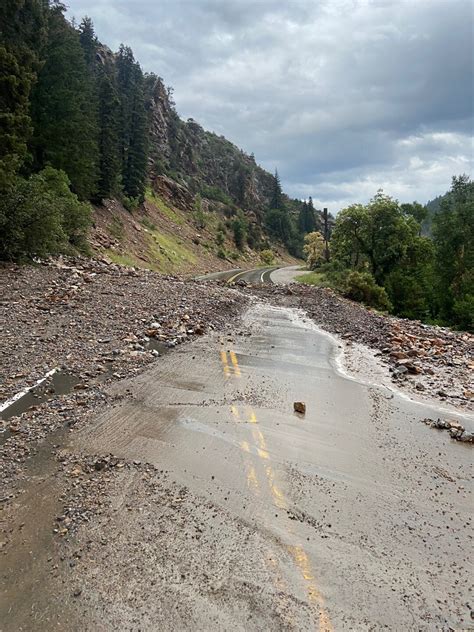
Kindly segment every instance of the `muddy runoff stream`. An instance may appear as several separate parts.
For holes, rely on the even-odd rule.
[[[36,571],[38,596],[32,613],[31,593],[3,616],[4,630],[62,627],[81,630],[139,629],[144,630],[408,630],[467,629],[471,623],[472,596],[469,589],[472,491],[470,446],[458,443],[420,422],[422,418],[442,415],[437,408],[402,398],[393,390],[373,384],[371,374],[363,380],[344,375],[340,368],[338,343],[294,311],[257,304],[224,335],[208,335],[171,353],[141,375],[109,386],[109,392],[122,397],[68,437],[70,453],[86,455],[109,454],[138,466],[104,474],[108,494],[95,517],[55,543],[64,563],[58,562],[57,575]],[[20,592],[28,577],[16,572],[14,589]],[[306,415],[293,413],[294,401],[306,402]],[[67,491],[60,502],[71,503]],[[31,550],[42,546],[40,537]]]

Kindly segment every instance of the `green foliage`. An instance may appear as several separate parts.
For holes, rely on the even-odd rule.
[[[451,311],[453,320],[459,328],[469,331],[474,331],[474,293],[470,293],[454,300]],[[472,281],[473,285],[474,281]]]
[[[393,305],[393,311],[399,316],[424,320],[431,318],[432,314],[433,292],[433,269],[434,247],[430,239],[422,237],[415,237],[406,254],[397,267],[385,277],[384,285]]]
[[[236,217],[232,222],[232,228],[234,240],[235,244],[239,250],[243,250],[246,238],[247,225],[243,214],[239,213]]]
[[[157,228],[156,224],[146,217],[144,217],[141,221],[142,225],[146,228],[153,231],[157,230]]]
[[[415,201],[416,202],[401,204],[400,207],[404,214],[412,216],[417,222],[419,225],[421,230],[421,224],[426,220],[428,213],[428,208]]]
[[[391,309],[391,304],[385,289],[377,284],[373,276],[367,272],[361,272],[354,270],[349,270],[345,276],[342,288],[342,294],[346,297],[356,301],[361,302],[369,306],[382,310],[387,310]]]
[[[203,186],[201,189],[201,193],[202,197],[212,200],[220,202],[227,205],[231,207],[235,207],[233,202],[229,195],[228,195],[223,191],[219,188],[215,186]]]
[[[121,172],[119,130],[120,102],[114,69],[106,64],[98,69],[97,74],[98,104],[98,116],[99,132],[98,137],[99,159],[99,172],[97,196],[100,200],[118,195],[120,190]]]
[[[368,205],[354,205],[340,212],[336,220],[331,242],[333,257],[338,266],[357,272],[372,274],[378,286],[384,287],[394,313],[404,317],[440,322],[467,329],[473,329],[474,273],[474,183],[466,176],[453,177],[451,192],[437,199],[437,211],[433,219],[433,240],[421,235],[421,223],[426,221],[427,208],[417,203],[400,205],[394,200],[379,192]],[[361,294],[361,279],[356,279],[358,286],[350,293],[353,298]],[[339,271],[339,278],[333,280],[338,287],[347,286],[347,279],[341,279]]]
[[[278,172],[279,171],[275,170],[270,201],[270,209],[283,209],[283,204],[281,184]]]
[[[29,111],[29,101],[28,97],[31,84],[31,74],[19,65],[18,60],[14,54],[6,49],[5,46],[0,46],[0,191],[7,190],[14,180],[16,174],[22,165],[26,156],[27,148],[26,142],[31,130]]]
[[[120,154],[122,166],[122,179],[124,194],[128,197],[138,199],[140,203],[144,200],[147,172],[148,150],[148,123],[145,102],[145,86],[144,77],[139,64],[135,61],[132,50],[128,47],[121,45],[117,58],[117,82],[120,98]]]
[[[79,29],[79,39],[83,52],[85,61],[88,69],[93,72],[95,71],[96,63],[96,56],[98,44],[91,18],[85,16],[81,22]]]
[[[268,210],[265,216],[265,221],[268,232],[275,238],[280,240],[284,243],[288,243],[294,235],[294,228],[290,217],[288,213],[285,209],[271,208],[273,209]]]
[[[67,251],[71,247],[78,249],[85,249],[85,236],[91,220],[91,211],[89,205],[79,201],[76,195],[71,192],[66,174],[47,166],[43,171],[30,177],[28,180],[18,177],[9,192],[0,197],[0,258],[6,260],[19,260]]]
[[[6,192],[16,184],[15,177],[27,159],[27,144],[32,132],[32,127],[29,108],[29,100],[31,88],[34,83],[38,66],[38,54],[43,42],[45,33],[44,29],[43,4],[38,0],[3,0],[0,4],[0,169],[0,193]]]
[[[303,202],[299,215],[298,222],[298,227],[300,232],[304,234],[310,233],[316,231],[317,225],[313,203],[311,196],[308,202]]]
[[[306,256],[307,265],[310,270],[313,270],[319,266],[324,260],[325,244],[324,239],[320,232],[313,231],[313,232],[306,234],[304,240],[305,244],[303,251]]]
[[[81,199],[91,199],[96,190],[98,154],[97,139],[97,127],[93,80],[87,68],[78,33],[66,20],[63,14],[65,8],[61,5],[55,4],[48,11],[48,37],[44,52],[44,63],[38,75],[38,80],[32,92],[31,107],[34,129],[32,145],[36,168],[41,168],[49,164],[67,173],[73,189]]]
[[[263,264],[270,266],[274,263],[274,253],[269,249],[265,249],[260,252],[260,258]]]
[[[221,230],[219,229],[216,234],[216,243],[218,246],[222,246],[224,244],[225,240],[225,233]]]
[[[201,230],[205,228],[206,224],[206,219],[205,214],[203,210],[202,204],[202,200],[201,195],[197,194],[194,201],[194,220],[197,226]]]
[[[444,196],[440,204],[439,210],[433,220],[433,235],[436,251],[435,273],[436,283],[436,298],[440,316],[447,321],[461,327],[472,329],[472,316],[467,313],[474,297],[474,183],[467,176],[463,175],[458,177],[453,177],[452,187],[448,195]]]
[[[353,205],[341,211],[337,216],[331,239],[333,256],[347,265],[356,268],[366,263],[379,284],[383,284],[385,277],[397,266],[399,262],[406,254],[409,247],[419,232],[419,226],[413,217],[405,215],[399,207],[398,202],[379,191],[367,206]]]
[[[324,273],[312,271],[313,272],[308,272],[304,274],[297,276],[295,280],[300,283],[302,283],[319,287],[325,287],[330,286],[326,279],[326,275]]]
[[[259,225],[253,222],[247,222],[247,243],[251,249],[257,249],[261,246],[262,234],[261,229]]]
[[[120,241],[124,238],[124,224],[122,220],[119,216],[113,215],[109,227],[109,231],[112,236],[116,239]]]

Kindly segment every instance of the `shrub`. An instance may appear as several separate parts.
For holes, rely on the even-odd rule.
[[[273,252],[269,249],[264,249],[266,250],[261,251],[260,256],[262,262],[266,265],[272,265],[274,262],[274,256]]]
[[[466,294],[465,296],[454,301],[453,310],[454,321],[456,326],[467,331],[474,331],[474,294]]]
[[[212,200],[217,201],[232,207],[234,206],[232,199],[223,191],[215,186],[203,186],[201,190],[201,195],[206,198]]]
[[[342,294],[348,298],[365,304],[372,307],[382,310],[391,310],[391,305],[388,296],[384,288],[376,284],[374,277],[369,272],[360,272],[351,270],[346,273],[342,290]]]
[[[202,198],[198,193],[195,198],[194,205],[194,220],[197,227],[201,230],[205,228],[206,224],[206,218],[203,210],[202,203]]]
[[[234,238],[235,244],[239,250],[243,249],[246,236],[246,223],[242,217],[239,216],[234,219],[232,223],[232,227]]]
[[[225,235],[223,231],[219,229],[217,232],[216,237],[216,243],[218,246],[222,246],[224,244],[225,240]]]
[[[137,209],[140,205],[141,201],[138,197],[133,197],[123,196],[122,201],[122,203],[124,207],[127,211],[131,213]]]
[[[80,202],[75,194],[71,192],[67,175],[62,171],[56,170],[51,167],[46,168],[28,179],[17,178],[12,188],[0,198],[0,258],[6,260],[19,260],[63,252],[71,248],[87,250],[86,234],[91,222],[91,207],[86,203]]]
[[[307,265],[310,270],[314,270],[324,261],[325,245],[324,239],[320,232],[314,231],[305,235],[304,240],[305,243],[303,251],[306,256]]]

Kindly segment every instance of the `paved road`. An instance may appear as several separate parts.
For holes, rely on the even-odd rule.
[[[226,281],[230,284],[242,280],[252,284],[263,283],[270,283],[272,282],[270,277],[271,273],[279,268],[279,266],[272,266],[268,267],[262,267],[249,270],[237,269],[214,273],[198,277],[199,279],[206,280],[204,279],[213,280],[222,280]]]
[[[345,377],[338,369],[336,343],[288,310],[256,305],[251,308],[240,331],[230,326],[227,335],[205,337],[166,356],[147,372],[117,387],[118,403],[81,433],[73,448],[153,463],[166,477],[168,488],[150,476],[133,476],[125,470],[111,505],[112,509],[77,536],[87,554],[73,583],[83,589],[83,600],[65,599],[68,608],[76,609],[78,629],[207,630],[361,630],[424,631],[470,629],[473,603],[469,590],[472,492],[470,481],[471,449],[420,423],[423,417],[437,415],[437,410],[405,400],[385,389]],[[294,400],[307,402],[306,416],[293,413]]]

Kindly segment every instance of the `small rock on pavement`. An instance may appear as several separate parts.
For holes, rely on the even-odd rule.
[[[303,402],[294,402],[294,411],[300,414],[303,414],[303,416],[306,412],[306,404]]]

